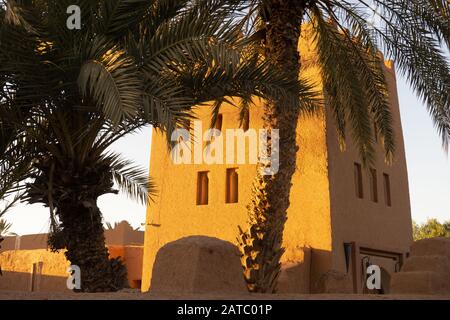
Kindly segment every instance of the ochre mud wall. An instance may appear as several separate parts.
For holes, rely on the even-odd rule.
[[[34,250],[8,250],[0,253],[0,265],[2,269],[3,276],[0,276],[0,291],[64,291],[68,290],[66,284],[68,275],[67,270],[70,264],[66,259],[62,250],[58,253],[54,253],[46,249],[36,249]],[[140,287],[141,283],[142,258],[143,252],[143,246],[108,246],[111,258],[120,256],[124,261],[127,269],[129,286],[135,288]]]

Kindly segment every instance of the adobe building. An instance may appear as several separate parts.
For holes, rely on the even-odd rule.
[[[66,283],[68,276],[67,269],[70,264],[66,259],[63,250],[57,253],[50,251],[47,247],[47,234],[31,234],[29,235],[5,237],[0,250],[0,265],[2,272],[0,279],[0,291],[60,292],[68,291]],[[144,232],[135,230],[126,221],[122,221],[112,229],[105,230],[105,240],[111,257],[122,257],[127,270],[128,284],[131,288],[141,288],[141,282]]]
[[[284,239],[285,254],[282,258],[283,270],[279,280],[278,291],[282,293],[348,292],[365,293],[365,270],[369,264],[379,265],[382,270],[382,292],[389,293],[389,280],[393,273],[399,271],[412,243],[412,232],[407,171],[394,65],[393,61],[385,61],[384,68],[389,87],[389,96],[395,134],[396,149],[395,158],[391,166],[385,163],[381,140],[376,147],[377,158],[373,167],[365,168],[362,164],[355,146],[348,139],[345,152],[340,150],[332,114],[327,106],[317,116],[300,118],[298,123],[297,142],[300,148],[297,157],[297,169],[294,175]],[[152,270],[157,251],[166,244],[187,236],[202,235],[237,243],[238,226],[246,228],[247,222],[246,206],[250,199],[252,182],[256,174],[256,164],[174,164],[167,148],[166,136],[159,131],[153,130],[149,173],[158,187],[158,195],[147,209],[142,280],[142,291],[151,290]],[[301,40],[302,74],[320,85],[321,81],[319,69],[314,63],[315,56],[311,45]],[[238,108],[225,103],[220,110],[220,115],[215,125],[225,135],[225,129],[240,127]],[[251,107],[247,124],[250,129],[262,129],[262,100]],[[210,127],[211,108],[199,107],[195,111],[204,131]],[[249,148],[248,142],[246,146],[247,160]],[[224,155],[227,142],[224,138]]]

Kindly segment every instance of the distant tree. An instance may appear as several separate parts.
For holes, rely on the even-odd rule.
[[[445,223],[440,223],[437,219],[433,218],[429,218],[425,223],[419,224],[413,221],[413,237],[415,241],[423,239],[431,238],[436,237],[450,237],[450,220],[443,222]]]
[[[450,220],[446,221],[443,223],[445,229],[447,233],[450,233]]]

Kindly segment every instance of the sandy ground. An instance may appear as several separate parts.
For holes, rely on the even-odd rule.
[[[7,291],[0,291],[0,300],[95,300],[405,300],[429,300],[433,299],[446,300],[450,300],[450,295],[446,296],[426,295],[361,295],[339,294],[317,294],[313,295],[301,294],[283,294],[269,295],[257,294],[235,295],[205,294],[191,294],[187,295],[142,293],[140,291],[127,289],[119,292],[111,293],[72,293],[50,292],[29,292]]]

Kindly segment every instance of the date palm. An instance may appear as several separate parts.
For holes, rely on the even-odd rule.
[[[391,159],[395,150],[390,109],[388,103],[388,90],[381,66],[380,50],[388,58],[394,59],[398,69],[427,107],[446,148],[450,137],[450,79],[448,55],[443,51],[449,49],[450,23],[450,2],[446,0],[289,0],[252,0],[243,2],[249,7],[249,20],[256,32],[253,38],[259,42],[266,59],[274,64],[279,70],[290,74],[291,79],[297,79],[301,71],[300,53],[298,49],[302,25],[309,24],[312,30],[311,34],[323,80],[323,93],[327,106],[334,115],[341,147],[345,147],[346,132],[350,132],[364,163],[370,163],[373,159],[373,121],[376,125],[377,135],[382,139],[387,161]],[[295,103],[287,105],[272,97],[265,106],[264,127],[279,129],[280,142],[279,149],[280,164],[278,172],[271,176],[258,176],[253,183],[251,203],[248,208],[249,224],[247,231],[240,229],[239,239],[245,276],[250,292],[274,292],[280,269],[280,259],[283,254],[282,240],[284,227],[287,217],[292,176],[296,167],[296,129],[299,109]]]
[[[2,80],[2,98],[0,102],[0,119],[16,128],[18,137],[24,135],[26,143],[18,142],[32,162],[24,199],[30,203],[41,203],[49,207],[51,219],[49,245],[52,250],[66,249],[67,260],[81,268],[82,290],[91,292],[118,290],[124,285],[125,273],[121,260],[110,259],[105,243],[102,216],[97,204],[98,197],[108,193],[116,193],[114,182],[126,193],[145,204],[148,200],[151,187],[146,172],[107,150],[114,141],[149,124],[168,132],[178,127],[187,127],[191,118],[191,108],[210,101],[220,102],[231,96],[247,101],[251,95],[263,97],[269,94],[287,102],[298,97],[299,93],[308,92],[309,86],[269,68],[270,64],[247,48],[235,8],[241,1],[208,0],[204,1],[172,0],[130,0],[78,1],[68,0],[14,1],[4,1],[0,11],[0,76]],[[81,9],[81,30],[70,30],[66,27],[67,7],[76,3]],[[304,105],[313,104],[306,99]]]

